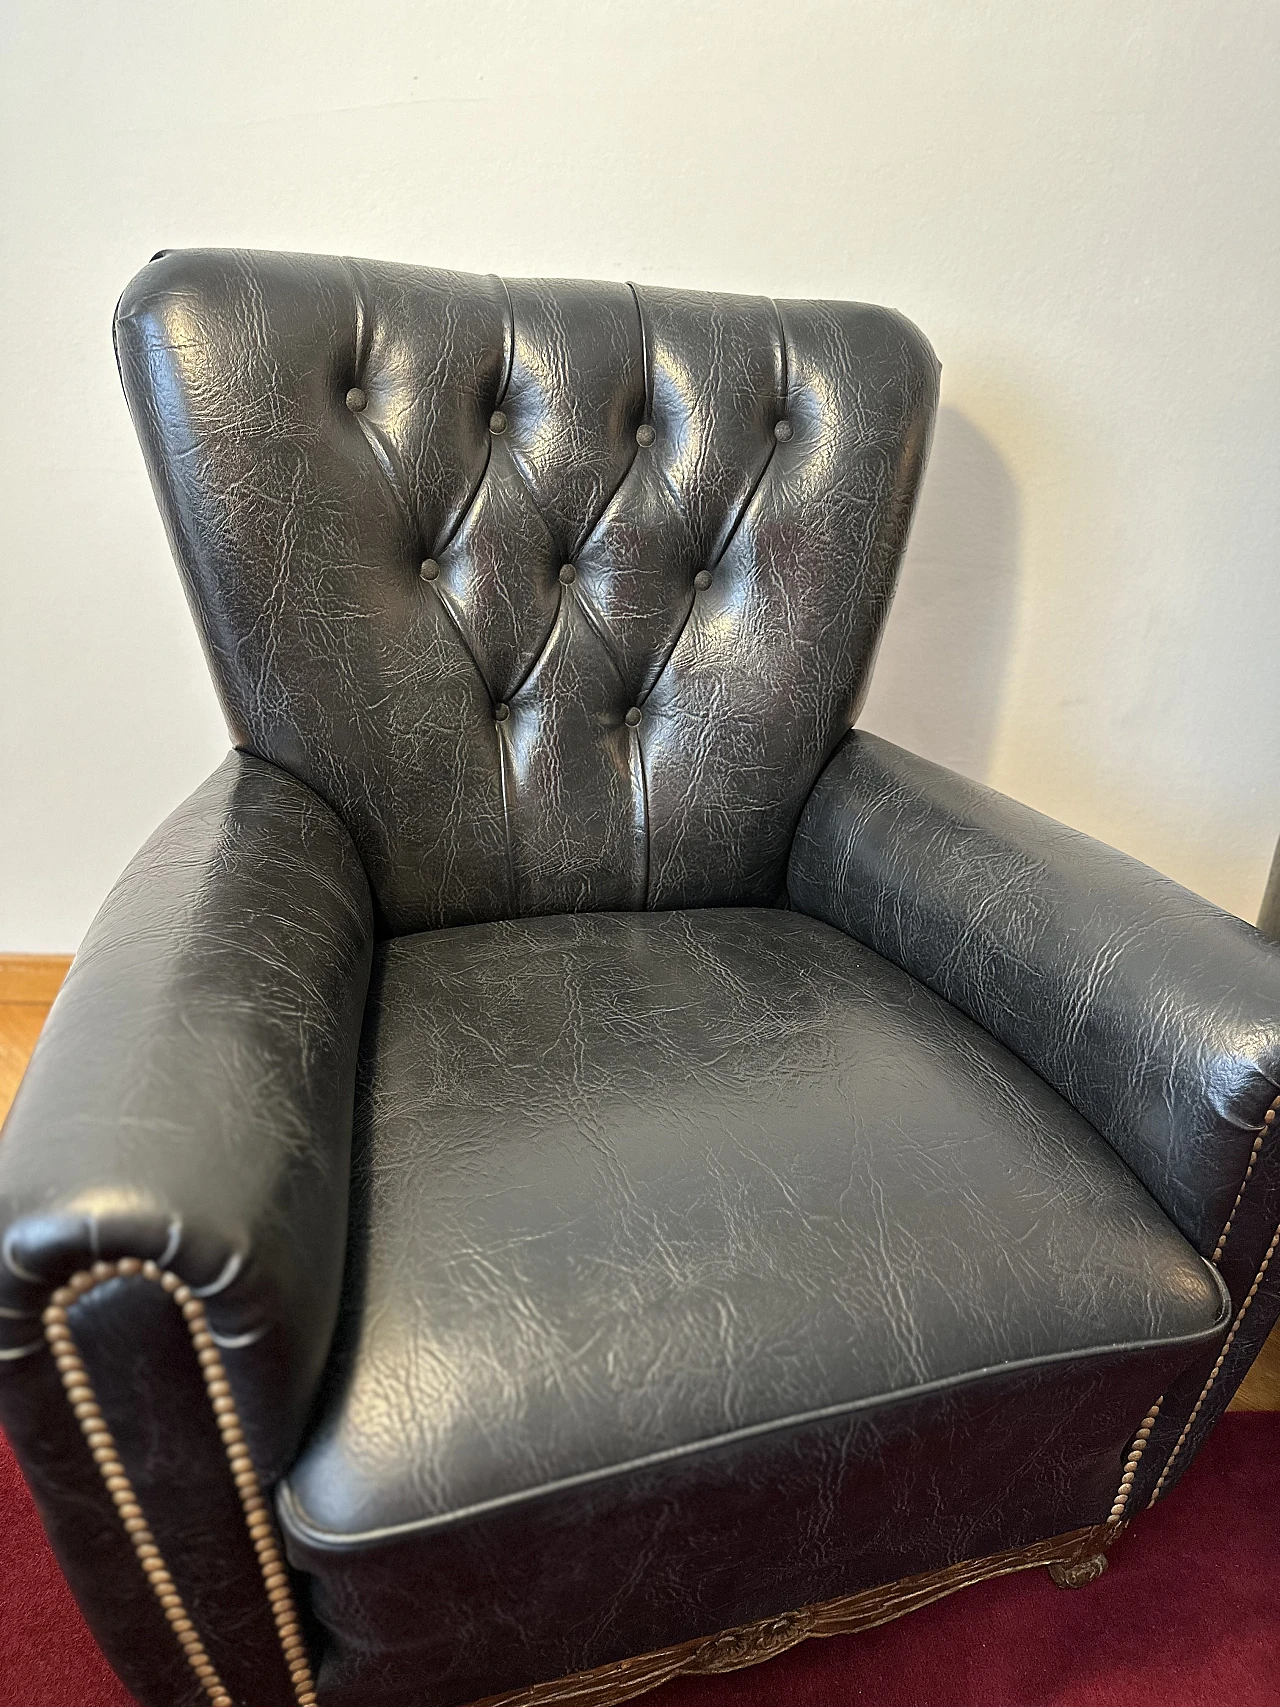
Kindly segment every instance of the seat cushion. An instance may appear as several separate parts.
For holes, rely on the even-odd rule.
[[[313,1606],[329,1632],[321,1698],[422,1703],[458,1703],[1107,1518],[1128,1439],[1162,1387],[1224,1323],[1223,1288],[1095,1131],[1021,1061],[905,973],[833,928],[781,909],[542,917],[392,939],[381,948],[370,999],[356,1122],[357,1165],[344,1314],[318,1424],[279,1496],[293,1561],[313,1574]]]

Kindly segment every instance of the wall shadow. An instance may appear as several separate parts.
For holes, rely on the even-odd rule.
[[[940,408],[930,457],[896,595],[859,725],[974,778],[985,779],[993,755],[1013,635],[1018,580],[1021,520],[1018,490],[993,445],[957,408]]]

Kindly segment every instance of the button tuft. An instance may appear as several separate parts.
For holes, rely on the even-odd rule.
[[[505,433],[507,426],[507,418],[501,410],[496,410],[491,415],[489,423],[490,433],[496,436]]]
[[[636,430],[636,440],[639,445],[646,447],[653,445],[656,439],[656,431],[650,423],[644,423]]]
[[[629,726],[633,728],[640,724],[642,717],[642,713],[639,707],[633,706],[627,710],[625,717],[625,723]]]
[[[699,590],[706,590],[711,586],[713,577],[710,571],[705,569],[697,572],[694,577],[694,586]]]
[[[365,391],[359,387],[352,387],[346,392],[345,402],[349,410],[358,413],[366,409],[368,400]]]
[[[567,585],[573,583],[576,578],[576,567],[571,563],[564,563],[559,570],[559,579],[561,583]]]
[[[509,707],[504,703],[499,703],[494,710],[494,718],[496,722],[501,723],[507,721],[510,715]]]
[[[426,581],[433,581],[438,578],[440,571],[440,566],[434,559],[428,558],[421,563],[420,572],[421,578]]]
[[[792,439],[794,431],[793,426],[789,420],[783,419],[777,422],[774,429],[774,437],[780,442],[786,442]]]

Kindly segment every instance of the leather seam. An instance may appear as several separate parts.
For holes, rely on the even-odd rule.
[[[641,910],[648,910],[650,901],[651,844],[648,783],[642,742],[639,727],[629,729],[631,755],[636,777],[642,827],[641,846],[643,869],[639,886]]]
[[[906,1403],[940,1392],[952,1392],[990,1377],[1016,1375],[1087,1359],[1166,1349],[1211,1340],[1229,1317],[1230,1302],[1218,1274],[1205,1264],[1216,1280],[1228,1307],[1211,1329],[1167,1338],[1117,1342],[1106,1346],[1082,1347],[969,1370],[889,1394],[877,1394],[757,1423],[699,1440],[665,1448],[625,1461],[569,1475],[440,1514],[345,1535],[312,1524],[295,1500],[287,1478],[278,1486],[277,1503],[288,1516],[287,1530],[305,1543],[340,1551],[411,1534],[438,1531],[488,1512],[519,1506],[546,1495],[597,1482],[790,1429],[854,1415],[882,1406]]]
[[[504,727],[500,724],[497,728],[497,737],[499,764],[499,778],[503,817],[504,843],[510,902],[513,916],[518,916],[519,912],[511,825],[506,742]]]
[[[456,633],[466,655],[476,673],[477,678],[492,705],[496,700],[495,691],[479,661],[463,626],[449,599],[438,588],[433,590],[449,622]]]
[[[651,341],[644,311],[638,288],[632,281],[628,280],[627,287],[631,294],[636,309],[641,341],[641,364],[644,387],[644,422],[651,422],[653,399],[653,393],[651,369]]]
[[[1210,1392],[1214,1386],[1280,1242],[1280,1224],[1278,1224],[1247,1294],[1238,1311],[1214,1364],[1162,1470],[1148,1502],[1148,1508],[1156,1503],[1172,1469],[1184,1446]]]
[[[769,447],[759,470],[720,545],[707,565],[713,570],[719,567],[734,540],[749,509],[760,489],[776,455],[778,441],[774,439]],[[664,662],[663,670],[669,660],[670,654]],[[782,402],[785,408],[785,397]],[[676,650],[673,644],[672,653]]]
[[[140,1277],[160,1286],[181,1310],[194,1349],[257,1560],[280,1647],[298,1707],[317,1707],[314,1682],[278,1535],[252,1463],[232,1391],[202,1300],[178,1275],[149,1260],[126,1258],[112,1262],[98,1261],[55,1290],[42,1316],[46,1341],[53,1354],[64,1391],[149,1586],[194,1675],[212,1707],[233,1707],[233,1702],[208,1655],[151,1532],[98,1401],[69,1321],[69,1308],[97,1287],[113,1279]]]
[[[780,308],[776,299],[770,298],[770,304],[773,309],[777,325],[779,345],[780,379],[780,398],[784,416],[789,392],[790,367],[787,338]]]
[[[614,642],[603,619],[590,600],[579,589],[579,585],[575,582],[573,590],[576,595],[578,607],[585,621],[599,641],[607,661],[612,668],[620,688],[625,691],[627,687],[627,678],[621,662],[614,651]],[[554,623],[545,642],[524,680],[528,680],[542,660],[554,634]]]
[[[595,516],[587,521],[569,555],[576,560],[597,530],[635,465],[637,452],[634,446],[629,459],[615,484],[601,504]],[[600,642],[624,689],[626,679],[602,619],[579,585],[577,589],[578,607]],[[547,631],[523,673],[507,694],[513,701],[540,666],[553,639],[564,605],[563,591]],[[554,548],[558,545],[518,456],[512,449],[510,453],[510,467],[523,488],[541,527]],[[512,362],[514,361],[515,327],[514,307],[508,293],[511,333]],[[510,382],[510,369],[499,400],[503,401]]]
[[[394,448],[382,435],[363,411],[355,418],[399,510],[410,531],[416,535],[419,531],[413,516],[406,483]],[[356,378],[363,380],[369,358],[368,314],[363,285],[358,269],[351,260],[344,260],[342,264],[348,276],[354,297],[355,315],[354,340]]]
[[[507,279],[500,275],[491,275],[496,278],[502,289],[507,311],[504,335],[506,343],[504,373],[497,400],[497,407],[504,402],[508,393],[513,372],[516,343],[516,329],[514,304]]]
[[[707,566],[713,572],[721,564],[739,530],[752,503],[759,492],[776,454],[778,441],[773,438],[764,458],[719,546],[708,559]],[[691,599],[682,622],[644,692],[642,702],[652,694],[670,664],[687,629],[696,607],[696,600]],[[785,343],[780,314],[773,299],[769,299],[777,316],[780,335],[783,339],[780,357],[782,392],[780,400],[782,413],[786,410],[788,376]]]

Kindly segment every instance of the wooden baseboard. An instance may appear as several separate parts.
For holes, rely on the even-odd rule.
[[[68,955],[0,954],[0,1003],[48,1004],[52,1002],[66,976],[72,957]]]

